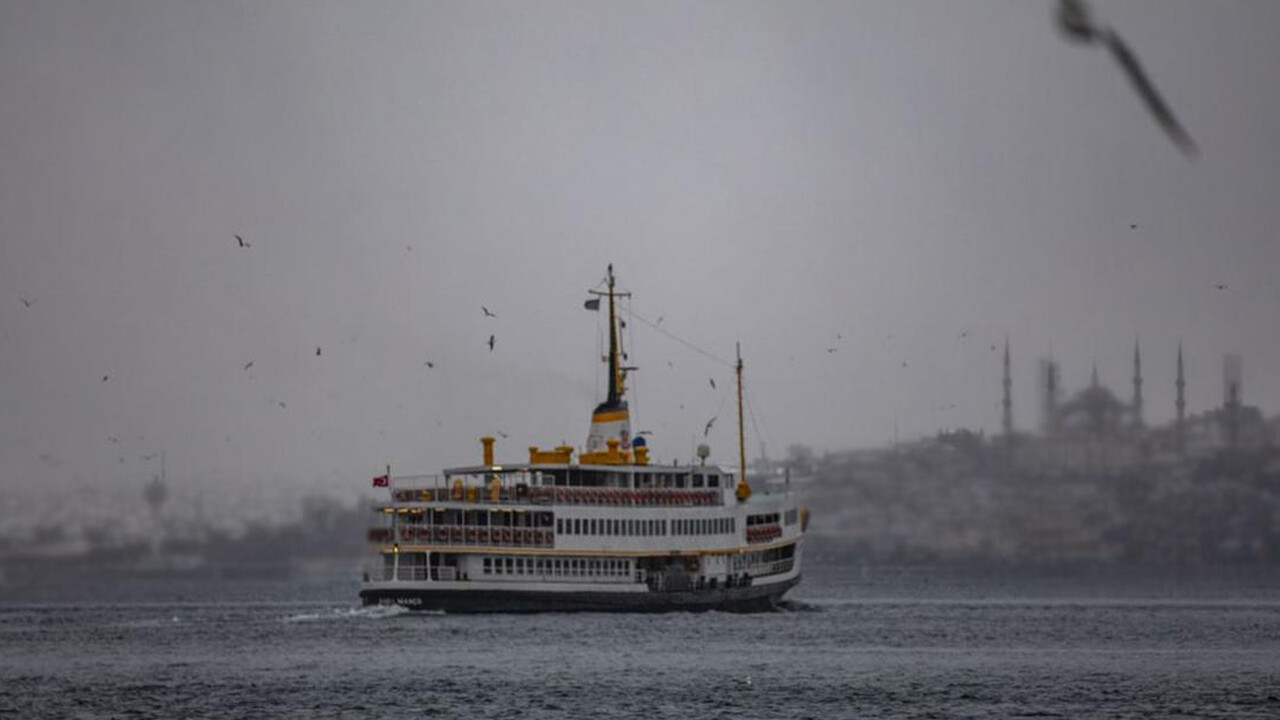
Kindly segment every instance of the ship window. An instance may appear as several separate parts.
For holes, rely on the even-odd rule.
[[[492,563],[491,558],[486,557],[483,561],[483,574],[488,575],[492,573]]]
[[[700,488],[704,486],[704,476],[700,474],[693,475],[692,484],[692,488]]]
[[[582,530],[581,525],[581,519],[576,517],[573,521],[574,527],[573,535],[580,535]]]
[[[508,557],[505,558],[506,574],[514,574],[514,565],[513,558]]]
[[[556,530],[557,534],[563,534],[563,518],[556,518]]]
[[[719,487],[719,476],[715,474],[708,475],[707,486],[712,488]]]
[[[668,535],[668,523],[666,519],[660,521],[661,526],[661,530],[660,534],[664,536]]]

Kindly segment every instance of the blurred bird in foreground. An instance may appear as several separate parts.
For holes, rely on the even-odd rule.
[[[1107,47],[1113,56],[1125,71],[1133,85],[1165,132],[1184,154],[1192,157],[1197,151],[1196,144],[1175,117],[1146,74],[1137,58],[1118,34],[1110,28],[1095,24],[1090,17],[1089,6],[1082,0],[1059,0],[1057,18],[1058,26],[1069,40],[1082,43],[1101,43]]]

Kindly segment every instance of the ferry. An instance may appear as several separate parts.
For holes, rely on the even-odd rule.
[[[387,500],[374,508],[381,521],[368,532],[373,553],[363,575],[360,596],[364,605],[397,605],[416,610],[456,613],[571,611],[767,611],[801,580],[801,548],[808,521],[807,509],[798,505],[787,482],[748,482],[742,415],[742,359],[737,359],[739,462],[735,470],[709,464],[706,445],[698,447],[699,461],[678,466],[652,463],[645,436],[633,436],[625,393],[627,368],[620,361],[619,293],[611,265],[602,290],[593,290],[587,308],[596,309],[607,299],[609,344],[607,398],[594,409],[585,448],[576,455],[572,446],[528,447],[527,463],[496,462],[494,437],[481,437],[481,463],[428,476],[391,476],[390,468],[373,483],[388,490]]]

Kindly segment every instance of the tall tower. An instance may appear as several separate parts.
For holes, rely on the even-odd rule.
[[[1185,390],[1184,367],[1182,346],[1179,341],[1177,355],[1176,400],[1175,399],[1176,413],[1175,438],[1177,452],[1181,456],[1185,451]]]
[[[1239,445],[1239,425],[1242,391],[1242,358],[1238,355],[1230,354],[1224,357],[1224,410],[1227,442],[1229,447],[1234,448]]]
[[[1140,351],[1138,342],[1135,338],[1133,361],[1133,394],[1132,403],[1133,423],[1134,429],[1140,429],[1144,426],[1143,413],[1143,405],[1141,363]]]
[[[1050,436],[1056,435],[1058,428],[1058,370],[1056,362],[1051,358],[1041,360],[1042,387],[1045,417],[1044,422],[1045,433]]]
[[[1011,374],[1010,344],[1007,336],[1004,347],[1003,366],[1003,416],[1002,421],[1003,433],[1007,439],[1012,437],[1013,431],[1012,403],[1011,392],[1012,385]]]

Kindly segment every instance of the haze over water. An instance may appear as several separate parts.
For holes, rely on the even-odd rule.
[[[484,4],[202,3],[9,0],[0,11],[0,434],[0,526],[27,533],[40,518],[146,523],[136,498],[166,450],[174,511],[230,525],[291,515],[304,492],[351,495],[387,464],[410,474],[475,461],[478,436],[506,432],[499,456],[585,438],[587,413],[599,395],[597,319],[581,311],[585,293],[614,262],[639,314],[725,358],[741,340],[760,426],[747,431],[778,457],[791,442],[838,451],[955,428],[999,429],[1000,365],[991,345],[1013,340],[1016,420],[1023,430],[1036,424],[1035,360],[1053,350],[1069,387],[1082,387],[1095,359],[1106,384],[1123,383],[1135,335],[1146,350],[1149,418],[1171,418],[1174,350],[1179,339],[1187,350],[1189,411],[1219,403],[1221,354],[1244,355],[1246,400],[1274,413],[1280,402],[1280,337],[1276,333],[1280,158],[1272,127],[1280,109],[1271,69],[1280,65],[1280,10],[1274,2],[1128,2],[1094,8],[1101,20],[1122,31],[1201,149],[1191,162],[1167,140],[1110,56],[1063,39],[1050,1],[801,3]],[[722,402],[727,368],[633,322],[635,416],[658,457],[686,459]],[[731,457],[733,423],[719,422],[707,436],[715,458]]]

